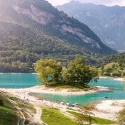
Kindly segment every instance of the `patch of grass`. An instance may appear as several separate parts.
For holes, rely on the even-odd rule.
[[[40,86],[44,86],[50,88],[61,88],[59,89],[66,88],[64,89],[69,88],[85,89],[90,89],[93,87],[88,85],[89,84],[82,84],[84,83],[79,84],[75,83],[58,83],[58,84],[54,82],[48,82],[48,84],[46,85],[44,84],[40,84]]]
[[[13,105],[7,100],[5,95],[1,94],[0,95],[0,99],[2,99],[4,103],[4,105],[2,106],[0,106],[0,125],[17,125],[17,122],[18,118],[14,109]]]
[[[27,102],[22,102],[24,101],[15,97],[12,96],[10,97],[9,98],[15,101],[18,105],[20,107],[23,109],[26,108],[33,112],[34,114],[36,110],[35,110],[33,105],[32,104]]]
[[[57,84],[59,85],[55,84],[50,84],[46,86],[45,85],[41,85],[47,87],[47,88],[51,88],[57,90],[57,91],[63,89],[68,89],[69,92],[76,92],[83,91],[87,91],[91,90],[95,88],[94,86],[84,85],[85,86],[81,85],[70,84],[72,85],[64,84]]]
[[[116,121],[113,121],[105,119],[92,116],[93,119],[95,119],[91,122],[93,123],[100,124],[104,124],[102,125],[107,124],[116,124]],[[83,114],[71,111],[66,111],[68,112],[75,116],[76,118],[81,115]]]
[[[80,124],[74,121],[61,113],[58,109],[52,108],[42,108],[42,116],[41,117],[43,121],[49,125],[80,125]]]
[[[29,103],[27,104],[29,109],[34,113],[36,112],[36,111],[33,105]]]

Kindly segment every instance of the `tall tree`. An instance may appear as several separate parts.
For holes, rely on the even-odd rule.
[[[84,85],[83,86],[88,84],[92,79],[96,80],[98,75],[97,71],[93,68],[86,65],[86,63],[85,58],[81,57],[83,56],[77,55],[75,59],[68,64],[67,68],[63,68],[62,72],[62,76],[63,80],[67,83],[76,84]]]
[[[43,83],[46,85],[50,83],[51,82],[55,83],[56,84],[60,82],[61,78],[61,72],[62,68],[61,63],[57,63],[56,61],[52,59],[47,59],[49,60],[46,59],[44,60],[40,60],[36,62],[35,66],[35,70],[38,74],[38,76],[41,80],[42,78]]]

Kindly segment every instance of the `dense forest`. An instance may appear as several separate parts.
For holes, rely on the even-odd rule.
[[[100,76],[101,75],[105,76],[118,77],[125,77],[125,53],[119,53],[121,54],[117,54],[110,56],[104,57],[99,59],[97,63],[98,63],[99,67]]]
[[[49,35],[45,34],[41,32],[36,32],[31,28],[17,24],[9,24],[5,22],[1,22],[0,25],[0,39],[1,37],[0,46],[0,68],[0,72],[33,72],[33,63],[34,63],[41,58],[53,58],[57,60],[65,63],[73,58],[75,54],[81,54],[87,57],[90,57],[91,54],[94,58],[100,54],[94,54],[93,52],[93,55],[86,49],[83,48],[79,46],[72,45],[67,42],[65,42],[62,40],[56,37],[53,37]],[[94,62],[95,61],[91,62],[94,63]]]

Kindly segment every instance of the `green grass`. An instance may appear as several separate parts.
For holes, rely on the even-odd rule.
[[[92,123],[101,124],[116,124],[116,122],[114,121],[109,120],[96,117],[92,116],[92,117],[94,120],[93,119]],[[74,115],[76,118],[80,115],[82,114],[80,113],[79,113],[71,111],[66,111]]]
[[[32,104],[27,102],[27,104],[25,101],[25,105],[21,100],[18,100],[18,98],[11,96],[12,97],[8,97],[17,103],[19,107],[23,109],[26,108],[27,105],[27,110],[28,108],[31,112],[35,113],[36,110],[35,110],[33,105]]]
[[[47,108],[42,108],[42,116],[41,117],[43,121],[49,125],[80,125],[80,124],[74,121],[61,113],[58,109],[53,108],[49,108],[45,107]]]
[[[4,102],[4,106],[0,106],[0,125],[17,125],[17,121],[18,119],[16,115],[16,111],[15,113],[13,105],[6,99],[6,98],[3,94],[0,94],[0,100],[1,98]]]
[[[32,104],[28,103],[25,102],[25,103],[21,100],[9,94],[5,93],[1,93],[0,95],[0,99],[4,101],[4,105],[2,106],[0,106],[0,125],[17,125],[18,118],[16,110],[13,105],[13,104],[10,103],[7,99],[7,97],[17,103],[17,104],[21,109],[21,110],[26,118],[29,118],[26,112],[27,110],[32,113],[35,113],[36,111],[34,108],[34,106]],[[25,122],[29,122],[28,120]]]
[[[96,88],[94,86],[84,85],[85,86],[81,85],[75,84],[77,85],[73,84],[69,84],[71,85],[65,84],[61,83],[63,84],[58,84],[52,83],[48,85],[45,87],[49,88],[58,89],[56,90],[61,89],[69,89],[69,91],[73,92],[84,91],[82,90],[87,91],[91,89],[92,89]],[[46,86],[44,84],[39,85],[42,86]]]

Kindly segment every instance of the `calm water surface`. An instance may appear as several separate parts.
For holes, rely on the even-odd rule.
[[[104,99],[105,96],[109,97],[109,99],[125,99],[125,93],[123,83],[122,81],[117,81],[110,78],[106,78],[108,79],[99,79],[97,83],[91,82],[88,84],[92,85],[105,86],[110,88],[114,91],[110,92],[100,92],[91,94],[83,95],[71,96],[73,95],[68,96],[56,95],[49,94],[33,93],[33,95],[37,97],[41,97],[46,99],[54,101],[58,101],[72,103],[86,104],[94,102],[98,100],[100,100]],[[23,88],[35,86],[39,84],[41,82],[39,81],[38,81],[36,77],[38,75],[34,74],[0,74],[0,88]]]
[[[0,74],[0,88],[23,88],[35,86],[39,84],[41,82],[39,81],[38,81],[36,77],[38,75],[34,74]]]

